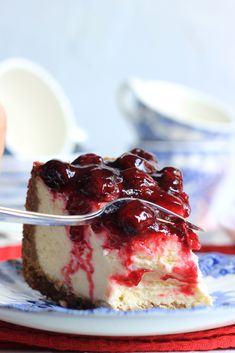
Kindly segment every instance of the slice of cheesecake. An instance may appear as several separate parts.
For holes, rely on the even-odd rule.
[[[197,236],[185,223],[154,208],[139,200],[132,200],[121,204],[84,226],[62,227],[35,226],[25,225],[23,241],[23,269],[25,279],[30,286],[63,306],[79,308],[106,306],[122,310],[134,310],[154,307],[185,308],[201,305],[210,305],[211,301],[199,270],[197,257],[192,251],[201,248]],[[26,209],[46,213],[67,215],[84,214],[100,208],[104,203],[127,196],[134,198],[149,200],[165,207],[184,217],[188,216],[190,212],[188,197],[183,191],[182,175],[179,170],[169,166],[159,171],[156,158],[151,154],[139,149],[135,149],[114,160],[104,159],[94,154],[83,154],[70,164],[55,160],[42,164],[38,162],[34,164],[27,194]]]

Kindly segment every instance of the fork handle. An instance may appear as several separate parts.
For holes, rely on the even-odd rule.
[[[46,214],[35,212],[20,210],[3,207],[0,207],[0,221],[13,223],[28,224],[32,225],[53,226],[63,226],[70,225],[68,226],[79,225],[84,225],[86,224],[97,215],[101,213],[98,211],[93,213],[86,216],[80,215],[82,216],[73,216],[67,215],[69,216],[54,215]]]

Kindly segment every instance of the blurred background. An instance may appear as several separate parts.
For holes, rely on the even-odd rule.
[[[87,136],[86,141],[80,146],[81,150],[94,152],[102,155],[117,156],[135,145],[148,146],[154,151],[158,151],[147,142],[138,140],[139,136],[131,121],[118,109],[117,92],[122,82],[134,76],[145,80],[166,81],[186,86],[203,92],[212,96],[226,106],[234,120],[235,106],[234,96],[235,88],[235,51],[234,40],[235,24],[234,20],[235,4],[233,0],[111,0],[33,0],[10,0],[6,1],[0,0],[0,63],[8,59],[18,57],[27,59],[39,65],[49,72],[63,89],[71,105],[77,125],[85,131]],[[221,139],[212,141],[207,137],[206,147],[195,145],[184,147],[180,146],[180,150],[200,150],[200,156],[186,157],[181,155],[164,160],[163,166],[172,162],[182,169],[186,182],[186,190],[190,195],[193,211],[193,219],[203,225],[210,231],[219,228],[215,221],[219,212],[234,209],[233,173],[233,147],[220,148]],[[21,207],[25,194],[28,175],[24,174],[29,165],[25,166],[19,163],[17,171],[17,187],[21,186],[21,192],[8,192],[12,173],[16,173],[16,162],[5,158],[2,164],[1,184],[5,186],[0,198],[3,205]],[[201,168],[203,161],[206,166],[210,165],[210,169],[195,177],[195,172]],[[0,102],[4,103],[4,86],[0,92]],[[234,139],[232,134],[228,137],[232,145]],[[222,138],[222,145],[228,140],[226,136]],[[206,164],[205,153],[210,160]],[[171,144],[172,153],[176,148]],[[207,150],[212,150],[213,158]],[[12,198],[17,193],[18,200]],[[209,215],[204,220],[202,216]]]
[[[0,0],[1,13],[0,20],[0,60],[20,56],[33,60],[49,70],[62,86],[70,99],[78,124],[88,131],[88,148],[103,154],[116,155],[124,151],[134,137],[132,129],[117,109],[116,100],[116,90],[121,81],[131,76],[136,76],[147,79],[160,79],[180,83],[206,92],[234,106],[235,78],[235,46],[233,45],[235,28],[234,18],[235,4],[233,0],[163,0],[49,0],[20,0]]]

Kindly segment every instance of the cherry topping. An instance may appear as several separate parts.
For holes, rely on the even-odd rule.
[[[196,233],[195,234],[192,230],[188,229],[186,233],[187,235],[186,234],[187,240],[187,244],[192,250],[196,250],[196,251],[200,250],[201,246],[199,239]]]
[[[179,220],[176,220],[176,224],[175,227],[177,227],[177,233],[178,235],[190,249],[198,251],[199,249],[200,251],[201,245],[199,239],[196,233],[193,232],[193,230],[189,229],[187,225],[183,221]]]
[[[142,232],[147,230],[149,226],[153,224],[155,220],[155,214],[154,210],[140,201],[136,200],[133,200],[121,206],[117,213],[118,222],[120,227],[123,229],[126,234],[131,235],[135,235]]]
[[[118,198],[120,193],[121,188],[122,178],[114,171],[107,167],[99,168],[101,167],[95,167],[88,173],[86,181],[81,190],[85,195],[91,196],[100,201],[110,201]]]
[[[76,174],[76,169],[68,163],[64,163],[58,160],[51,160],[46,163],[40,167],[40,171],[39,174],[42,178],[46,184],[48,186],[58,191],[60,191],[66,187],[72,180],[75,180]]]
[[[102,163],[103,161],[102,157],[99,156],[93,153],[86,153],[88,154],[84,154],[75,159],[72,163],[74,165],[86,166],[87,165],[98,165]]]
[[[123,194],[126,196],[140,196],[144,198],[148,197],[148,195],[151,195],[153,191],[157,186],[155,180],[148,174],[136,168],[131,168],[123,171],[122,174],[124,181]]]
[[[91,153],[81,155],[70,164],[61,162],[57,160],[51,160],[43,165],[39,165],[37,171],[47,186],[54,190],[65,193],[67,201],[66,209],[70,215],[86,214],[100,208],[102,202],[108,202],[119,198],[128,196],[145,199],[160,205],[184,217],[190,215],[190,207],[188,201],[188,195],[183,192],[183,182],[181,173],[177,168],[167,167],[157,171],[157,160],[155,156],[139,148],[135,148],[113,161],[105,161],[98,155]],[[184,227],[182,223],[176,218],[167,223],[170,216],[158,211],[142,202],[134,200],[124,204],[112,212],[100,217],[92,222],[91,227],[96,233],[100,233],[107,228],[112,235],[111,246],[120,248],[123,241],[129,236],[142,235],[150,230],[155,234],[161,233],[166,234],[177,234],[188,247],[197,249],[199,245],[196,235]],[[71,241],[82,239],[83,227],[70,227]],[[155,217],[160,217],[163,221],[159,220]]]
[[[155,155],[140,148],[135,148],[130,151],[130,153],[131,153],[138,156],[143,158],[149,161],[155,162],[156,163],[158,162],[156,157]]]
[[[124,153],[124,154],[113,162],[113,166],[123,170],[134,167],[147,173],[154,173],[156,170],[156,165],[143,158],[138,156],[131,153]]]
[[[181,192],[183,189],[183,179],[182,174],[178,169],[171,167],[166,167],[151,176],[159,183],[160,187],[167,191],[170,190],[170,191],[174,191]]]
[[[171,194],[167,193],[160,189],[161,190],[155,190],[151,195],[148,200],[151,201],[183,217],[188,217],[190,213],[190,206],[184,202],[181,198]]]

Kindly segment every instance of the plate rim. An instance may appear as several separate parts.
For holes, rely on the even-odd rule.
[[[144,319],[149,321],[149,324],[156,324],[152,329],[148,327],[143,329],[143,318],[139,318],[141,322],[130,329],[126,330],[125,328],[116,330],[118,319],[120,326],[123,326],[123,320],[128,319],[126,323],[127,325],[136,321],[136,317],[132,316],[128,317],[116,317],[115,329],[113,330],[109,322],[115,318],[104,318],[106,322],[104,328],[98,329],[86,328],[87,323],[91,327],[91,319],[93,322],[93,326],[97,326],[97,317],[90,317],[86,316],[80,317],[74,316],[72,317],[64,313],[54,312],[26,312],[5,308],[0,308],[0,319],[6,322],[38,330],[47,331],[57,333],[77,335],[92,336],[117,337],[127,337],[131,336],[135,337],[156,336],[175,334],[180,334],[192,332],[198,332],[235,324],[235,319],[234,312],[227,318],[218,317],[216,312],[212,316],[218,319],[215,321],[210,321],[203,325],[201,324],[203,317],[202,315],[198,315],[197,324],[193,323],[192,317],[189,316],[185,322],[185,317],[180,317],[184,322],[184,328],[179,328],[179,322],[177,319],[177,328],[171,329],[160,329],[163,317],[149,317]],[[81,325],[75,329],[73,328],[76,323]],[[71,326],[67,326],[69,321]],[[170,319],[165,316],[164,319]],[[63,320],[63,325],[60,324]]]

